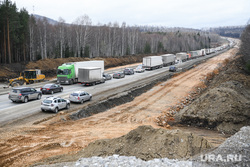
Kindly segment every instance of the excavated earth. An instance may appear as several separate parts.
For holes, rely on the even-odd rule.
[[[81,153],[82,157],[103,156],[103,157],[108,156],[115,154],[126,156],[135,156],[143,160],[150,160],[156,158],[161,158],[166,157],[170,159],[186,159],[191,157],[203,151],[211,148],[211,146],[207,140],[190,132],[184,132],[180,130],[168,130],[160,128],[155,130],[152,126],[139,126],[139,127],[131,131],[127,134],[118,138],[113,139],[99,140],[89,144]]]
[[[186,107],[177,114],[176,119],[181,121],[181,123],[191,125],[212,128],[225,133],[233,134],[237,132],[242,127],[250,124],[250,76],[244,71],[242,67],[244,67],[241,57],[240,57],[230,62],[221,70],[220,74],[215,76],[212,80],[208,80],[209,87],[201,96],[196,99],[193,103]]]
[[[35,124],[30,123],[14,126],[7,129],[1,128],[0,145],[0,166],[28,166],[34,164],[49,164],[59,162],[75,161],[84,155],[87,157],[94,155],[111,155],[114,153],[118,153],[122,155],[135,155],[144,160],[162,157],[179,158],[188,158],[205,149],[218,146],[228,138],[229,136],[214,130],[181,125],[167,126],[169,129],[162,129],[157,122],[157,118],[174,107],[178,109],[177,112],[182,108],[183,99],[190,97],[194,100],[199,96],[191,97],[192,93],[204,86],[204,82],[207,76],[215,70],[226,65],[225,60],[230,60],[234,59],[238,49],[234,48],[222,54],[208,60],[192,69],[177,75],[167,81],[157,84],[148,91],[143,93],[139,96],[135,97],[133,101],[117,106],[103,112],[80,119],[72,119],[72,113],[65,113],[61,112],[51,119],[39,122]],[[243,74],[246,79],[242,79],[245,84],[239,81],[244,86],[249,82],[248,77]],[[224,108],[220,109],[218,104],[217,112],[224,112]],[[235,75],[241,76],[236,70]],[[219,81],[214,82],[220,85]],[[153,127],[147,126],[143,125],[150,125]]]

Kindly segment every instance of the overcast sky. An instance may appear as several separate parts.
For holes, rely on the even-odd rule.
[[[77,17],[87,14],[91,19],[93,24],[99,23],[104,24],[118,22],[120,26],[122,22],[126,22],[127,25],[148,25],[172,27],[202,28],[207,27],[230,26],[245,25],[250,17],[250,0],[12,0],[12,2],[16,2],[17,9],[25,8],[30,14],[36,14],[48,17],[57,21],[61,16],[67,23],[71,23],[75,21]]]

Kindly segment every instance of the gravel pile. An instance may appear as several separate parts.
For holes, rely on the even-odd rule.
[[[82,158],[77,161],[78,162],[67,163],[63,163],[50,165],[50,167],[119,167],[168,167],[177,167],[175,166],[182,167],[192,167],[192,162],[190,161],[186,161],[172,160],[167,158],[159,159],[155,159],[148,161],[144,161],[133,156],[128,157],[126,156],[112,155],[114,156],[103,157],[105,158],[100,157]]]

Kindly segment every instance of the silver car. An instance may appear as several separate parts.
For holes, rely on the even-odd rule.
[[[69,100],[58,97],[55,97],[51,96],[46,98],[41,102],[41,110],[44,111],[54,111],[52,112],[56,113],[60,110],[65,108],[68,109],[70,108],[70,102]]]
[[[70,94],[69,99],[71,102],[82,103],[86,101],[88,101],[92,99],[92,95],[84,91],[75,91],[77,92],[72,92],[74,93]]]

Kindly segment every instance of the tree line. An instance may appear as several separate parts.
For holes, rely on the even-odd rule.
[[[245,28],[245,26],[226,26],[224,27],[210,28],[209,31],[212,32],[213,32],[220,35],[221,36],[236,38],[240,38],[240,37],[242,33]]]
[[[247,72],[250,73],[250,24],[248,24],[244,30],[241,36],[241,39],[240,54],[244,55],[243,56],[243,58]]]
[[[67,24],[63,18],[59,18],[56,23],[51,23],[46,17],[37,17],[34,15],[29,15],[25,9],[18,10],[15,3],[13,3],[9,0],[5,0],[0,3],[0,63],[4,64],[8,63],[34,61],[41,59],[54,58],[81,57],[87,57],[91,58],[96,57],[109,57],[113,56],[117,57],[127,55],[146,54],[169,53],[175,53],[183,51],[194,50],[210,47],[211,43],[215,43],[219,41],[219,36],[208,32],[203,32],[198,30],[179,28],[156,27],[148,26],[130,26],[123,22],[120,26],[118,22],[103,24],[92,25],[91,18],[87,15],[80,16],[71,24]]]

